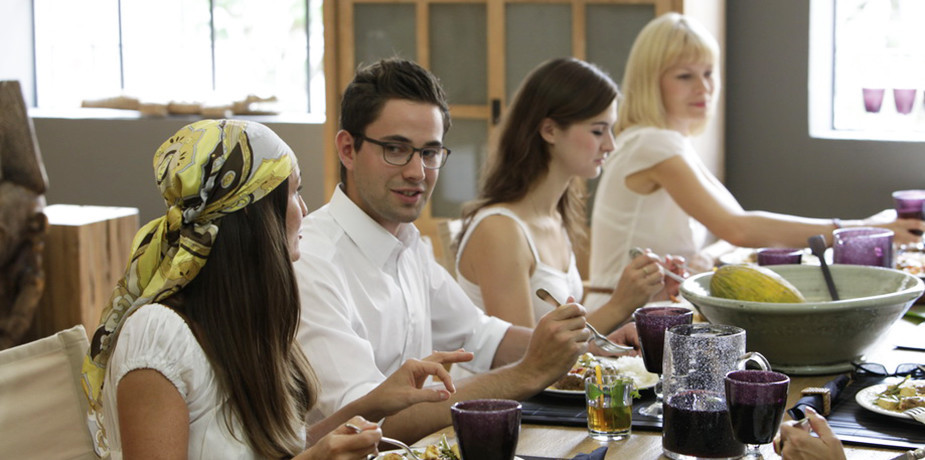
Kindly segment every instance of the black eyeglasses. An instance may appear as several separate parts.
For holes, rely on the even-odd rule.
[[[857,375],[892,376],[910,376],[914,378],[925,378],[925,364],[911,363],[904,363],[897,366],[894,372],[889,373],[884,365],[877,363],[868,363],[870,362],[858,363],[853,363]]]
[[[413,157],[414,153],[418,152],[421,156],[424,168],[434,170],[439,169],[444,166],[451,151],[443,146],[433,146],[417,148],[407,143],[382,141],[370,138],[363,135],[351,133],[354,138],[367,140],[369,142],[382,147],[382,156],[385,162],[391,165],[398,166],[403,166],[409,163]]]

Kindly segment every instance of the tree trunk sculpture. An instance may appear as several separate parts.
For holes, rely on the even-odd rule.
[[[37,307],[44,291],[45,279],[42,263],[42,254],[47,226],[47,219],[43,212],[45,204],[44,194],[47,188],[47,179],[31,120],[28,116],[19,83],[15,81],[0,81],[0,350],[20,344],[31,324]]]

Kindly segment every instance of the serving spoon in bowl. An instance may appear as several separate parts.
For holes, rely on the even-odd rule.
[[[586,326],[592,334],[594,343],[602,350],[611,353],[621,353],[627,351],[634,350],[633,347],[618,344],[612,341],[602,334],[597,331],[590,323],[586,322]],[[561,306],[563,304],[556,299],[544,288],[540,288],[535,292],[539,298],[557,307]]]
[[[809,246],[813,254],[819,259],[820,263],[828,290],[833,301],[838,301],[839,297],[828,265],[825,258],[826,243],[823,235],[822,234],[811,236],[808,240]]]

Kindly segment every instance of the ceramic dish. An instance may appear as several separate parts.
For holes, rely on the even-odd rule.
[[[634,383],[638,390],[646,390],[654,388],[658,381],[658,375],[646,372],[641,356],[626,356],[618,358],[600,357],[596,359],[609,361],[610,367],[618,370],[629,368],[636,374],[641,374],[634,378]],[[558,396],[583,397],[585,391],[581,390],[565,390],[552,387],[548,387],[543,393]]]
[[[884,408],[877,405],[875,402],[879,394],[885,390],[888,384],[877,384],[865,388],[859,391],[855,397],[856,402],[863,408],[876,413],[902,419],[912,419],[912,417],[901,412],[893,411]]]
[[[749,350],[763,354],[774,369],[789,374],[833,374],[853,369],[851,362],[863,356],[924,292],[925,283],[918,277],[896,270],[868,266],[833,264],[830,268],[842,301],[831,301],[820,268],[808,265],[776,265],[767,267],[792,283],[808,300],[804,303],[770,303],[745,301],[721,298],[710,295],[711,272],[691,276],[680,286],[681,294],[711,323],[737,326],[746,330]]]

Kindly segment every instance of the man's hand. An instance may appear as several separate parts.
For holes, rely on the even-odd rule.
[[[608,335],[608,338],[615,343],[631,346],[636,350],[619,353],[612,353],[606,352],[593,345],[593,341],[589,346],[589,351],[596,355],[603,356],[635,356],[639,355],[640,345],[637,331],[634,323],[627,323],[615,331]]]
[[[583,306],[575,303],[567,303],[544,315],[537,324],[532,335],[525,355],[518,366],[534,378],[536,382],[541,382],[543,387],[550,385],[567,373],[577,359],[586,349],[590,333],[585,327],[585,319],[586,311]],[[574,302],[573,298],[569,298],[569,302]]]

